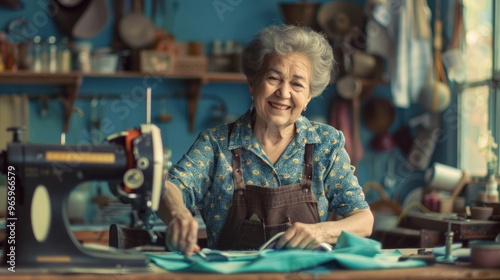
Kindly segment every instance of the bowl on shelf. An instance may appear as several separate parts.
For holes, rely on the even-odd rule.
[[[119,55],[117,54],[111,53],[107,53],[105,54],[94,54],[92,57],[92,61],[91,63],[93,72],[102,73],[115,73],[117,70],[119,59]]]
[[[476,206],[472,206],[471,209],[471,217],[472,219],[483,220],[489,220],[489,219],[493,214],[493,207]]]

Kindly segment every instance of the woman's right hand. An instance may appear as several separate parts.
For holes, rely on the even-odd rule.
[[[166,243],[168,249],[172,251],[178,251],[182,252],[185,256],[189,256],[195,253],[200,251],[200,247],[197,244],[197,237],[199,224],[194,218],[188,210],[187,212],[177,213],[173,214],[170,222],[168,223],[166,233]]]

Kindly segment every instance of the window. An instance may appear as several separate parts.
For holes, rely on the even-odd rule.
[[[500,132],[496,123],[496,113],[500,107],[496,96],[498,91],[497,87],[499,75],[493,75],[494,70],[498,74],[499,63],[493,59],[498,57],[500,53],[496,42],[500,39],[493,35],[498,28],[494,19],[498,19],[498,11],[500,6],[494,1],[463,0],[464,38],[463,46],[460,47],[464,64],[460,68],[464,75],[463,80],[459,82],[460,74],[452,73],[459,77],[455,80],[463,85],[458,98],[459,114],[458,119],[459,123],[458,160],[459,168],[466,170],[472,176],[485,176],[487,172],[486,155],[478,146],[481,137],[486,136],[489,129],[497,142],[498,143]],[[495,151],[498,157],[498,150]]]

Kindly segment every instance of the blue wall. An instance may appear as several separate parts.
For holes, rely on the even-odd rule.
[[[172,15],[162,24],[181,41],[200,41],[205,43],[208,51],[213,40],[237,40],[246,44],[259,29],[270,24],[282,22],[282,16],[278,5],[279,1],[231,1],[238,4],[227,10],[218,12],[214,6],[215,1],[179,0],[178,12],[174,15],[173,1],[168,1],[167,16]],[[158,86],[153,91],[153,120],[161,111],[173,115],[173,121],[166,123],[157,123],[161,128],[165,142],[173,149],[173,160],[177,161],[187,149],[201,130],[214,124],[211,120],[213,107],[223,101],[230,115],[237,116],[246,111],[250,104],[250,98],[245,84],[209,84],[203,87],[195,122],[196,132],[188,131],[187,103],[184,97],[185,89],[181,81],[161,79]],[[143,87],[145,80],[141,78],[116,79],[110,78],[85,78],[79,92],[80,96],[105,96],[105,104],[100,117],[111,123],[103,133],[107,134],[136,126],[145,120],[145,103],[133,98],[135,86]],[[34,97],[30,105],[29,141],[34,142],[58,142],[63,128],[62,111],[62,104],[57,100],[50,101],[48,115],[40,116],[42,102]],[[33,33],[44,38],[53,35],[60,37],[59,30],[45,8],[49,0],[24,1],[26,7],[19,11],[0,9],[0,27],[5,29],[12,20],[21,17],[28,19]],[[76,114],[72,116],[70,130],[67,134],[67,143],[70,144],[88,140],[89,130],[90,98],[80,98],[75,105],[86,113],[83,117]],[[57,93],[60,89],[56,87],[49,87],[10,85],[0,85],[0,93]],[[309,116],[326,116],[333,89],[328,89],[323,96],[312,102],[309,108]],[[90,40],[95,48],[106,47],[111,44],[113,16],[110,16],[106,29]],[[160,106],[165,103],[164,97],[168,108],[161,110]],[[11,34],[9,38],[19,39]],[[126,102],[132,98],[134,102]],[[135,103],[131,107],[128,103]]]
[[[214,39],[237,40],[246,43],[262,27],[283,21],[278,3],[283,0],[202,1],[198,0],[181,0],[179,4],[177,13],[173,15],[174,8],[172,0],[167,8],[167,20],[160,24],[173,33],[179,41],[200,41],[209,46]],[[187,111],[187,103],[184,97],[185,88],[181,81],[161,79],[153,92],[154,99],[152,117],[165,112],[172,115],[173,121],[166,123],[157,123],[162,130],[164,142],[173,149],[172,158],[174,162],[180,159],[201,130],[213,126],[212,109],[223,101],[230,116],[238,116],[247,110],[251,101],[245,84],[209,84],[203,87],[195,122],[196,132],[190,132],[188,128]],[[116,79],[112,78],[85,78],[80,89],[80,96],[89,98],[80,98],[75,105],[84,112],[83,116],[73,114],[66,140],[70,144],[90,142],[90,101],[92,96],[101,97],[99,116],[105,124],[95,140],[101,140],[106,135],[136,126],[145,121],[145,103],[141,100],[135,100],[132,94],[136,94],[137,87],[143,87],[145,80],[141,78]],[[41,116],[42,103],[37,97],[31,99],[29,127],[29,141],[34,142],[48,142],[57,143],[63,128],[62,112],[63,108],[59,100],[50,100],[47,115]],[[60,36],[57,26],[44,10],[49,0],[23,1],[27,7],[20,11],[0,9],[0,28],[5,29],[11,20],[21,17],[28,19],[33,27],[34,34],[46,37],[51,35]],[[399,150],[394,150],[389,153],[382,153],[369,150],[368,143],[372,136],[369,130],[361,123],[362,142],[365,148],[364,157],[358,168],[358,175],[361,184],[374,180],[381,182],[386,171],[388,158],[404,159]],[[398,183],[389,193],[402,197],[410,190],[423,184],[421,170],[412,170],[399,174]],[[334,86],[329,86],[323,95],[313,100],[308,108],[308,117],[327,119],[331,102],[335,94]],[[0,85],[0,93],[56,93],[61,89],[51,86],[44,87],[13,85]],[[390,129],[392,133],[422,111],[417,107],[409,110],[397,109],[396,119]],[[109,46],[111,42],[112,26],[112,15],[104,31],[90,41],[96,48]],[[217,2],[237,4],[222,13],[217,11],[213,5]],[[390,98],[390,90],[388,86],[375,88],[374,95]],[[365,1],[350,1],[363,8]],[[161,98],[166,98],[166,109],[160,109],[165,101]]]

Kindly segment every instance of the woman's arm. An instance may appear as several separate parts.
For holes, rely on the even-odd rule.
[[[194,218],[191,213],[185,205],[183,199],[181,192],[177,186],[167,181],[157,214],[162,221],[167,225],[166,236],[166,244],[169,249],[173,251],[179,251],[188,256],[195,252],[201,250],[197,244],[198,223]]]
[[[357,210],[347,214],[345,218],[337,221],[328,220],[330,221],[313,224],[306,224],[297,222],[292,225],[280,239],[277,245],[277,248],[288,248],[313,249],[317,248],[322,243],[335,244],[342,231],[346,231],[361,236],[366,237],[370,236],[372,232],[374,219],[370,209],[364,209],[362,210]]]
[[[330,205],[329,210],[343,216],[343,219],[335,220],[333,214],[328,221],[314,224],[294,223],[281,238],[277,245],[278,247],[315,249],[319,244],[324,243],[335,244],[342,231],[346,231],[364,237],[370,236],[372,232],[374,220],[373,216],[365,200],[364,194],[351,166],[349,157],[345,149],[345,139],[342,132],[322,127],[328,131],[322,143],[336,143],[325,147],[321,147],[317,150],[321,151],[325,149],[335,151],[330,154],[321,154],[317,156],[324,160],[325,172],[318,175],[323,178],[323,186],[325,186],[325,195]]]

